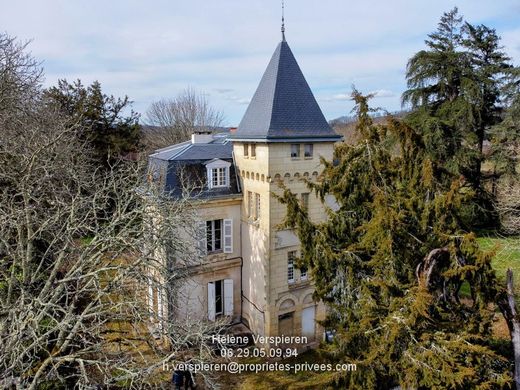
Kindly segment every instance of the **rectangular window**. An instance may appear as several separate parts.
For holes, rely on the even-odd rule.
[[[304,281],[308,279],[307,269],[305,268],[301,268],[300,271],[300,278],[303,282]]]
[[[299,158],[300,156],[300,144],[291,144],[291,158]]]
[[[208,319],[211,321],[215,321],[217,317],[224,315],[227,316],[232,316],[234,312],[233,297],[233,279],[225,279],[208,283]]]
[[[249,145],[247,144],[243,144],[243,151],[244,157],[248,157],[248,153]]]
[[[217,187],[223,187],[228,185],[227,182],[227,168],[213,168],[211,171],[211,178],[212,188]]]
[[[288,283],[290,284],[294,283],[295,279],[294,278],[294,270],[295,266],[294,265],[296,257],[296,251],[290,251],[288,252],[287,265],[287,275]]]
[[[207,246],[207,252],[213,252],[217,251],[222,250],[222,220],[214,220],[206,222]]]
[[[223,314],[223,285],[222,280],[217,280],[219,281],[215,281],[215,313],[217,316]]]
[[[304,147],[304,157],[307,158],[312,158],[313,156],[313,144],[305,144]]]
[[[247,205],[248,209],[247,210],[247,214],[249,218],[253,218],[254,217],[253,210],[253,193],[250,191],[248,191],[247,201]]]
[[[301,196],[301,203],[302,207],[304,210],[308,210],[309,208],[309,193],[302,193]]]
[[[254,158],[256,157],[256,144],[251,144],[251,157]]]
[[[257,221],[260,217],[260,194],[255,194],[255,219],[257,219]]]

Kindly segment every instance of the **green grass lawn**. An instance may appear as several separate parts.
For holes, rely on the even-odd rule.
[[[512,269],[514,277],[516,293],[520,292],[520,237],[503,237],[496,235],[491,235],[487,236],[482,236],[477,239],[482,250],[494,250],[496,254],[492,261],[492,265],[496,272],[499,279],[505,283],[506,272],[508,268]]]
[[[487,251],[495,251],[495,255],[492,261],[492,266],[496,272],[499,281],[505,284],[506,271],[510,267],[513,271],[516,292],[515,295],[520,295],[520,237],[503,237],[493,233],[489,233],[487,234],[481,234],[477,240],[482,250]],[[465,281],[460,290],[459,295],[460,297],[469,298],[471,297],[469,284]]]

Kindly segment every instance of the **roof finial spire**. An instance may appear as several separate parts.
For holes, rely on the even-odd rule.
[[[282,0],[282,24],[281,28],[282,36],[282,41],[286,42],[285,41],[285,31],[284,14],[284,0]]]

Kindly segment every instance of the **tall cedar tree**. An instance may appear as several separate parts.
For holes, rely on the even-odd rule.
[[[471,193],[461,188],[461,181],[431,157],[422,137],[409,126],[394,119],[376,127],[371,120],[367,98],[354,91],[353,97],[357,105],[359,141],[356,145],[342,144],[335,149],[334,162],[321,160],[325,167],[320,182],[307,184],[325,206],[328,195],[333,195],[338,205],[334,209],[327,207],[327,219],[322,222],[312,222],[295,195],[286,188],[279,200],[287,205],[286,227],[295,228],[302,246],[299,266],[309,268],[316,285],[315,295],[331,308],[324,325],[337,331],[331,353],[338,360],[357,364],[357,371],[336,375],[334,386],[356,389],[360,388],[387,389],[400,384],[401,388],[443,389],[498,388],[507,386],[511,380],[509,362],[490,348],[491,326],[493,315],[491,304],[497,295],[495,274],[490,265],[491,255],[479,251],[473,234],[465,234],[460,228],[459,211],[464,203],[471,201]],[[471,299],[458,299],[464,281],[469,288]]]
[[[95,81],[88,87],[83,86],[80,80],[70,83],[65,80],[59,80],[58,86],[52,87],[46,91],[46,96],[51,104],[57,105],[60,110],[71,119],[71,124],[79,127],[80,135],[91,147],[100,165],[106,167],[112,164],[117,160],[139,150],[140,144],[140,127],[138,123],[139,115],[132,111],[128,112],[131,103],[126,95],[124,98],[116,98],[103,93],[99,82]]]
[[[483,25],[474,26],[464,21],[455,8],[442,16],[437,31],[429,35],[425,42],[428,49],[417,52],[409,61],[406,74],[408,89],[402,96],[403,104],[410,103],[413,112],[406,118],[415,128],[420,129],[430,154],[434,160],[442,162],[450,171],[464,176],[468,184],[477,192],[480,204],[487,198],[482,184],[483,143],[490,138],[489,129],[500,122],[503,108],[501,102],[506,81],[514,74],[510,59],[502,50],[500,39],[494,30]]]
[[[514,90],[511,95],[511,100],[504,115],[504,119],[497,125],[492,128],[491,135],[491,153],[490,158],[493,163],[495,177],[501,177],[505,175],[514,178],[518,173],[518,156],[520,152],[520,85],[514,86]]]

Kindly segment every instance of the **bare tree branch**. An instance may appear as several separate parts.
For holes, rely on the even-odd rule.
[[[173,99],[163,99],[152,103],[146,114],[146,120],[147,124],[155,127],[145,132],[145,144],[152,149],[157,149],[188,140],[193,133],[197,130],[202,131],[213,131],[214,128],[222,126],[224,118],[222,112],[218,111],[211,107],[205,95],[196,92],[195,90],[188,88]]]

